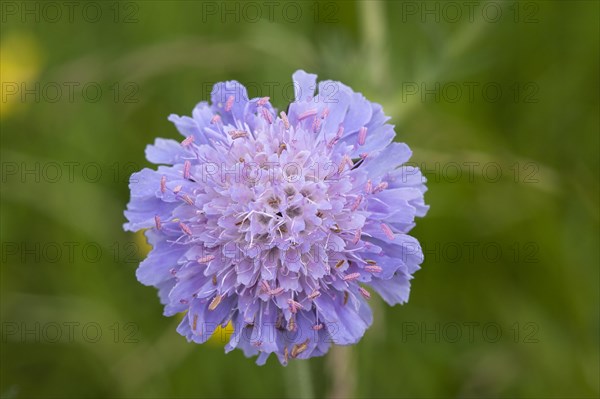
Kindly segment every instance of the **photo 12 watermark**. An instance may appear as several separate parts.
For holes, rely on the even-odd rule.
[[[517,241],[511,243],[492,241],[464,241],[460,242],[456,241],[438,241],[434,242],[422,241],[422,248],[427,264],[435,263],[448,264],[475,264],[480,265],[502,263],[527,264],[535,264],[540,262],[539,256],[540,248],[539,244],[534,241],[519,242]]]
[[[31,343],[40,344],[66,344],[77,343],[94,344],[98,343],[131,344],[139,342],[139,327],[137,323],[131,322],[120,322],[102,323],[95,321],[53,321],[49,322],[31,321],[2,321],[1,326],[2,343],[17,343],[26,344]]]
[[[293,24],[305,21],[311,21],[315,23],[322,23],[331,24],[339,22],[338,15],[340,8],[337,2],[325,1],[201,1],[201,23],[217,22],[225,24],[228,23],[257,23],[261,21],[290,23]]]
[[[510,83],[490,81],[481,82],[477,81],[431,81],[427,82],[423,81],[405,81],[401,83],[402,101],[404,103],[415,101],[426,103],[497,103],[501,101],[524,104],[534,104],[540,102],[540,87],[538,83],[533,81],[519,82],[510,82]]]
[[[3,241],[1,245],[1,258],[3,264],[24,264],[77,265],[104,264],[108,262],[136,264],[140,262],[149,247],[135,241],[120,241],[116,240],[112,242],[84,241]]]
[[[534,24],[540,22],[540,6],[537,2],[525,1],[432,1],[423,0],[419,1],[400,1],[400,14],[398,19],[403,23],[417,22],[422,23],[471,23],[482,22],[490,24],[505,22],[524,24]]]
[[[140,2],[126,1],[1,1],[0,6],[0,19],[1,23],[22,24],[57,24],[64,23],[69,24],[84,23],[93,24],[103,22],[130,24],[139,23]]]
[[[128,183],[136,180],[131,178],[132,174],[142,169],[142,165],[130,161],[109,163],[90,161],[73,161],[8,161],[0,162],[0,181],[4,184],[8,183],[29,184],[54,184],[65,183],[69,184],[105,182],[110,183]]]
[[[500,342],[511,342],[517,344],[536,344],[540,342],[539,336],[540,324],[531,321],[521,322],[517,321],[509,325],[503,325],[500,323],[488,321],[488,322],[473,321],[459,322],[456,321],[443,323],[439,322],[430,323],[426,322],[404,321],[401,326],[400,333],[400,342],[405,343],[419,343],[423,344],[432,343],[466,343],[470,344],[479,343],[494,344]]]
[[[422,178],[422,182],[447,183],[497,183],[501,181],[508,181],[517,184],[535,184],[540,183],[541,179],[540,167],[538,163],[531,161],[523,162],[503,163],[492,161],[488,162],[470,161],[426,162],[411,162],[404,164],[406,171],[401,178],[403,183],[410,181],[416,176]]]
[[[102,100],[122,104],[138,103],[140,101],[139,96],[140,87],[136,82],[118,82],[104,83],[91,81],[87,82],[68,81],[56,82],[58,81],[44,82],[16,82],[2,81],[2,103],[12,102],[17,101],[23,103],[97,103]]]

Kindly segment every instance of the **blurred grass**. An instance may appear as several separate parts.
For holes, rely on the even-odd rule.
[[[0,394],[4,397],[273,397],[301,395],[286,388],[285,371],[272,360],[261,369],[239,351],[224,356],[221,345],[190,345],[174,331],[178,318],[164,318],[154,289],[137,284],[134,273],[142,252],[138,237],[122,232],[122,210],[128,200],[127,179],[131,164],[146,166],[143,148],[157,137],[179,137],[166,118],[169,113],[189,114],[195,103],[207,97],[209,83],[234,78],[249,86],[250,95],[264,95],[269,83],[280,83],[270,97],[281,108],[287,102],[283,87],[299,67],[319,74],[319,78],[340,80],[384,106],[401,139],[413,147],[415,164],[426,166],[430,190],[425,197],[432,209],[413,231],[428,252],[422,270],[416,274],[409,304],[391,309],[374,298],[375,324],[351,353],[356,370],[340,377],[346,355],[340,353],[310,361],[317,396],[329,395],[335,381],[346,381],[357,397],[589,397],[599,396],[599,200],[598,3],[590,1],[520,3],[537,5],[537,23],[516,23],[508,17],[515,3],[499,2],[507,17],[496,24],[479,18],[452,23],[406,16],[405,2],[320,2],[323,12],[334,10],[335,23],[321,14],[319,23],[313,19],[314,3],[300,3],[307,16],[292,24],[276,12],[276,22],[222,22],[215,16],[203,23],[201,2],[138,2],[137,23],[112,23],[107,2],[101,22],[24,22],[9,16],[0,31],[1,81],[5,82],[99,82],[104,93],[98,102],[60,100],[56,103],[11,97],[1,102],[2,165],[75,162],[100,165],[102,175],[97,182],[85,181],[78,167],[73,183],[68,181],[65,168],[60,182],[38,182],[29,174],[24,182],[3,170],[0,232],[2,236]],[[35,323],[98,322],[104,335],[94,344],[76,334],[73,342],[52,342],[8,333],[9,323],[31,327]],[[405,95],[409,84],[442,85],[455,82],[497,83],[506,93],[498,102],[487,101],[479,94],[471,101],[435,101],[433,96]],[[498,163],[503,177],[492,183],[477,168],[472,182],[465,175],[456,182],[442,168],[454,162]],[[59,261],[9,254],[10,242],[29,249],[57,242],[65,251]],[[98,243],[103,253],[97,262],[77,251],[70,262],[63,243]],[[461,324],[463,337],[457,342],[421,333],[438,325]],[[537,102],[514,101],[511,86],[534,82]],[[498,261],[485,260],[480,249],[489,242],[503,249]],[[502,337],[495,343],[481,334],[487,322],[501,327]],[[539,168],[535,183],[526,183],[524,166],[531,162]],[[136,83],[135,103],[123,103],[126,82]],[[455,243],[464,251],[457,262],[442,254]],[[527,323],[535,323],[535,342],[523,342],[528,334]],[[125,342],[128,322],[135,323],[134,342]],[[464,323],[479,323],[471,343]],[[467,258],[467,243],[478,244],[474,261]],[[110,86],[119,81],[120,101],[115,102]],[[515,183],[513,165],[518,163],[520,174]],[[417,325],[417,335],[406,333]]]

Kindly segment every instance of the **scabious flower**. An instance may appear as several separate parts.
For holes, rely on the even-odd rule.
[[[167,316],[186,311],[177,331],[191,342],[204,343],[219,325],[232,324],[233,330],[225,347],[227,352],[239,347],[248,356],[258,355],[257,363],[262,365],[273,352],[284,365],[292,358],[307,358],[325,354],[331,344],[346,345],[357,343],[373,321],[368,301],[373,290],[391,305],[408,301],[410,280],[424,258],[417,240],[408,235],[416,216],[424,216],[429,207],[424,204],[425,180],[417,168],[405,165],[412,153],[405,143],[392,143],[395,133],[380,105],[372,103],[340,82],[320,81],[316,95],[316,76],[299,70],[293,75],[295,98],[286,112],[277,113],[267,97],[248,99],[245,88],[235,80],[214,85],[210,103],[200,102],[192,112],[192,117],[172,115],[168,118],[185,138],[180,142],[159,138],[145,150],[148,160],[160,165],[157,170],[144,169],[130,177],[131,200],[126,211],[125,230],[147,229],[145,234],[153,249],[136,271],[140,283],[157,287]]]

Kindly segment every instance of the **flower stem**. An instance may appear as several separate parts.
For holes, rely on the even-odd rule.
[[[286,368],[287,396],[290,398],[298,399],[296,398],[305,399],[313,399],[314,395],[312,383],[312,379],[309,360],[299,359],[291,360]]]

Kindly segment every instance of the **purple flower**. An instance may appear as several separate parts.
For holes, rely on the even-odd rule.
[[[412,154],[405,143],[392,143],[395,133],[380,105],[372,103],[340,82],[320,82],[315,96],[316,76],[299,70],[293,75],[295,99],[286,112],[277,113],[266,98],[248,99],[245,88],[235,80],[214,85],[210,104],[201,101],[193,110],[192,117],[171,115],[170,119],[185,138],[181,143],[159,138],[145,150],[150,162],[166,165],[132,174],[130,185],[131,200],[125,213],[127,231],[145,230],[153,249],[136,271],[139,282],[157,287],[167,316],[187,311],[177,331],[191,341],[203,344],[219,325],[231,324],[234,330],[225,347],[227,352],[239,347],[248,356],[258,355],[257,363],[264,364],[272,352],[283,365],[291,358],[306,358],[326,354],[331,343],[346,345],[357,343],[373,321],[368,301],[373,290],[391,305],[408,301],[411,277],[424,259],[418,241],[407,234],[414,225],[414,218],[424,216],[429,208],[424,204],[425,180],[417,168],[404,165]]]

